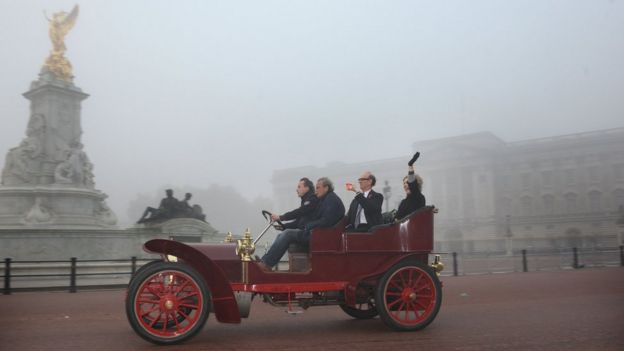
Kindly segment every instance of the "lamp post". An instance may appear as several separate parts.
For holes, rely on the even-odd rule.
[[[513,253],[513,244],[512,242],[513,234],[511,230],[510,223],[511,216],[510,215],[506,215],[506,235],[505,233],[506,241],[506,252],[507,256],[511,256]]]
[[[391,192],[391,188],[388,181],[386,179],[385,184],[385,185],[382,190],[384,196],[384,200],[386,205],[386,212],[390,211],[389,210],[389,201],[391,197],[392,193]]]
[[[616,222],[617,228],[618,226],[617,237],[617,246],[620,246],[624,244],[624,206],[620,205],[619,208],[619,217],[617,221]]]

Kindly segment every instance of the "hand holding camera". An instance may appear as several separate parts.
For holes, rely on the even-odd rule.
[[[412,167],[413,165],[419,157],[420,156],[420,152],[416,152],[413,157],[412,157],[408,163],[408,166]]]

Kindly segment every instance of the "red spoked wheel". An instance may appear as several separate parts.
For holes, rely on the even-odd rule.
[[[441,286],[439,280],[431,268],[417,261],[408,260],[400,262],[389,269],[381,278],[376,293],[377,309],[383,322],[391,328],[400,331],[410,331],[422,329],[434,320],[440,308],[442,297]]]
[[[129,322],[133,328],[140,336],[149,341],[158,344],[174,344],[185,340],[196,334],[203,326],[209,316],[210,295],[204,279],[192,268],[184,264],[176,263],[158,262],[138,272],[129,284],[126,305],[126,311]]]

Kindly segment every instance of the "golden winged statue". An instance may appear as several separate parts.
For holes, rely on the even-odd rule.
[[[49,23],[49,35],[52,42],[52,49],[50,55],[47,59],[44,68],[55,75],[56,77],[66,81],[71,82],[73,77],[72,72],[72,67],[70,63],[64,56],[66,49],[64,39],[67,34],[73,27],[77,18],[79,10],[79,6],[76,4],[69,14],[63,11],[53,14],[51,18],[46,17]]]

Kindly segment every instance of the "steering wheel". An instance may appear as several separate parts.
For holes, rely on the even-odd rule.
[[[272,215],[269,211],[263,210],[262,209],[262,213],[263,217],[271,222],[272,222],[271,215]],[[280,220],[277,220],[273,222],[275,222],[281,227],[282,227],[283,229],[284,225]]]

